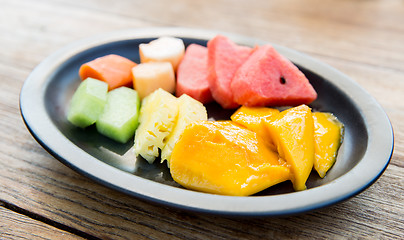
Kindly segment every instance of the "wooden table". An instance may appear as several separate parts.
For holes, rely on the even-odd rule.
[[[120,1],[90,0],[75,1],[25,0],[8,1],[0,0],[0,57],[0,217],[0,238],[55,239],[227,239],[339,238],[404,239],[404,34],[404,2],[399,0],[338,1],[334,0],[285,0],[267,1],[263,0],[241,1],[220,0]],[[379,180],[364,192],[342,203],[313,212],[292,217],[251,219],[210,216],[180,211],[151,204],[110,189],[81,176],[52,157],[34,140],[25,127],[19,112],[19,93],[26,77],[49,54],[75,40],[109,31],[150,26],[178,26],[231,32],[261,39],[298,50],[325,62],[350,76],[376,98],[388,114],[395,132],[395,149],[389,166]]]

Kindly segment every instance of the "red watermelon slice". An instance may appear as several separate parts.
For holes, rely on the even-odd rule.
[[[212,96],[209,88],[208,77],[208,70],[207,66],[208,52],[207,48],[203,46],[195,44],[190,44],[187,48],[184,56],[177,70],[177,78],[176,93],[177,97],[181,96],[182,94],[186,94],[199,101],[205,104],[212,101]]]
[[[238,104],[248,106],[294,106],[302,104],[309,104],[317,98],[317,94],[303,73],[291,62],[282,56],[270,45],[265,45],[257,48],[243,65],[239,68],[234,77],[231,84],[231,90],[234,95],[234,99]]]
[[[224,108],[228,109],[235,108],[239,106],[233,99],[233,94],[230,90],[231,82],[237,69],[245,62],[252,51],[252,48],[237,45],[225,36],[218,35],[210,40],[207,45],[208,47],[208,65],[209,75],[208,79],[211,92],[214,99],[217,102]]]

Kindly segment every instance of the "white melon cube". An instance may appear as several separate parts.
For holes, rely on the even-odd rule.
[[[184,43],[183,43],[182,39],[177,38],[173,37],[161,37],[157,39],[150,42],[146,44],[139,44],[139,51],[141,63],[152,62],[161,62],[167,61],[171,63],[175,72],[177,68],[184,55],[185,49]]]
[[[133,84],[134,88],[138,93],[141,100],[159,88],[171,93],[174,93],[175,89],[175,74],[171,64],[168,62],[152,62],[146,63],[139,64],[132,69],[133,79]]]

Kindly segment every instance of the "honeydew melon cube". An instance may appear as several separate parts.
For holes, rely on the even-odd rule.
[[[138,121],[140,104],[140,100],[137,92],[130,88],[124,87],[120,87],[109,92],[107,96],[107,101],[103,111],[96,123],[96,127],[98,132],[118,142],[125,143],[133,136],[135,132],[138,125]]]
[[[156,90],[160,88],[171,93],[175,92],[175,74],[171,64],[168,62],[150,62],[148,63],[143,63],[139,64],[132,69],[133,79],[133,85],[140,97],[142,99]]]
[[[95,123],[99,116],[102,112],[107,99],[108,85],[107,83],[92,78],[88,78],[81,82],[79,86],[73,95],[71,100],[67,118],[69,122],[76,126],[83,128],[87,127]]]
[[[160,88],[142,100],[142,106],[140,111],[139,122],[140,122],[135,134],[134,145],[134,151],[137,156],[141,156],[150,163],[153,163],[155,159],[159,156],[159,150],[163,149],[167,141],[168,136],[174,128],[177,119],[178,111],[178,102],[176,97],[164,90]]]
[[[201,120],[207,120],[207,113],[206,109],[202,103],[183,93],[178,99],[178,105],[179,105],[177,121],[175,126],[173,130],[169,136],[166,144],[161,153],[161,162],[167,159],[167,164],[169,168],[171,154],[175,145],[181,136],[187,126],[193,122]]]

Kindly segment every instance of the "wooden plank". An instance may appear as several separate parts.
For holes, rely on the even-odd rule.
[[[399,1],[352,1],[310,0],[258,1],[201,0],[193,1],[178,0],[166,1],[120,1],[115,4],[105,0],[71,1],[64,0],[12,1],[1,0],[0,43],[2,47],[0,62],[0,184],[0,200],[16,206],[40,217],[41,222],[0,207],[1,215],[7,217],[2,226],[9,232],[23,221],[23,226],[13,232],[14,236],[31,238],[35,235],[58,239],[58,235],[48,235],[64,231],[45,224],[50,221],[96,238],[129,239],[215,239],[346,238],[377,238],[396,239],[403,238],[404,226],[403,185],[404,171],[404,104],[402,100],[404,69],[404,26],[396,23],[404,22],[404,5]],[[121,29],[147,26],[183,26],[232,32],[266,40],[305,52],[337,68],[357,81],[379,101],[389,115],[395,130],[395,151],[390,165],[382,177],[368,189],[353,199],[315,212],[291,217],[263,219],[245,219],[203,215],[185,212],[154,205],[104,187],[76,173],[63,165],[43,150],[28,133],[19,114],[18,97],[23,81],[39,62],[54,51],[75,40],[98,33]],[[31,235],[23,235],[22,229],[36,228],[40,230]]]
[[[116,239],[133,238],[175,238],[184,238],[192,236],[196,239],[216,238],[236,238],[257,239],[271,235],[280,237],[295,236],[309,237],[315,233],[319,237],[339,236],[344,237],[371,237],[376,234],[392,239],[397,238],[402,230],[402,217],[404,207],[401,201],[403,189],[401,169],[392,165],[378,182],[364,193],[351,200],[317,212],[299,216],[285,218],[265,219],[235,219],[200,215],[182,212],[171,209],[160,208],[105,188],[86,179],[76,174],[42,152],[30,152],[30,163],[26,163],[20,171],[16,171],[17,166],[11,167],[1,164],[0,181],[5,185],[14,187],[1,190],[0,197],[16,204],[25,209],[30,209],[43,216],[57,220],[64,224],[101,238],[108,237]],[[35,149],[34,144],[26,143],[24,148]],[[21,161],[13,157],[10,161],[16,162]],[[7,159],[2,152],[0,158]],[[340,227],[335,230],[335,223]],[[23,172],[23,176],[16,175]]]
[[[257,0],[245,2],[239,0],[236,5],[233,1],[190,1],[182,0],[175,4],[165,1],[151,1],[148,5],[140,2],[125,1],[118,7],[106,8],[107,1],[101,1],[92,0],[90,4],[86,2],[73,2],[63,1],[70,6],[79,6],[90,11],[95,11],[127,17],[132,16],[152,23],[213,29],[235,32],[263,39],[309,53],[320,53],[350,61],[354,61],[371,64],[375,66],[384,66],[404,70],[403,65],[399,63],[404,59],[398,50],[403,48],[400,38],[403,28],[399,26],[398,22],[404,22],[403,8],[401,1],[390,1],[381,5],[374,1],[363,1],[359,3],[351,1],[314,0],[302,2],[294,0],[280,1],[263,1]],[[133,9],[144,9],[135,13]],[[172,12],[167,11],[171,6]],[[196,13],[191,15],[190,11]]]
[[[84,239],[74,234],[64,231],[42,222],[30,218],[24,215],[15,212],[0,206],[1,225],[0,226],[0,238],[3,239],[53,239]]]

